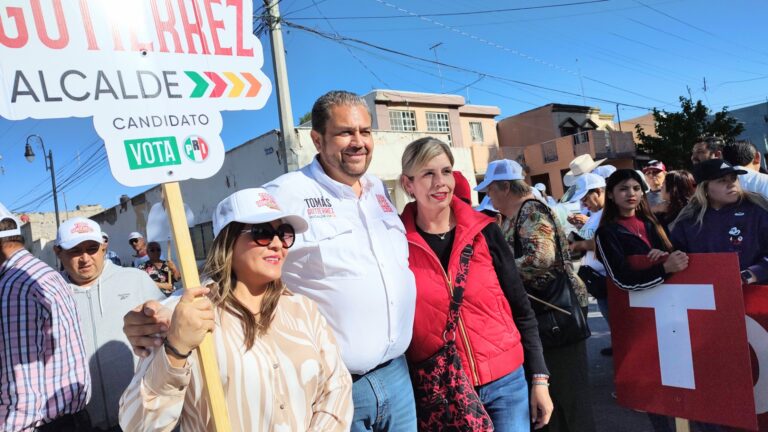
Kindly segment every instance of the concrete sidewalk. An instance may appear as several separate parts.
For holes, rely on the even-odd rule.
[[[600,355],[600,350],[611,345],[610,336],[607,323],[598,310],[596,303],[592,299],[588,321],[592,334],[587,343],[590,368],[590,374],[592,393],[592,405],[598,432],[652,432],[653,430],[646,414],[621,407],[611,395],[614,390],[612,357]]]

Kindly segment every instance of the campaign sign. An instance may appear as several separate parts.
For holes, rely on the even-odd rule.
[[[616,392],[620,404],[635,409],[686,419],[756,430],[757,423],[742,289],[737,254],[689,254],[689,268],[673,275],[657,287],[641,291],[623,292],[610,281],[608,294],[614,359]],[[646,257],[629,257],[631,267],[640,270],[650,266]]]
[[[31,118],[43,119],[92,116],[96,132],[103,138],[113,176],[126,186],[139,186],[213,176],[223,164],[225,150],[220,135],[223,126],[221,110],[255,110],[263,107],[271,92],[271,83],[262,71],[263,51],[259,40],[252,34],[253,2],[248,0],[3,0],[0,6],[0,116],[12,120]]]
[[[768,431],[768,285],[749,285],[744,288],[744,296],[747,319],[747,335],[751,350],[752,360],[752,368],[754,387],[754,395],[760,431]]]

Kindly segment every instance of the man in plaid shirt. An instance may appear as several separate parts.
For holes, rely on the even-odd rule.
[[[57,272],[24,249],[18,221],[0,203],[0,317],[0,428],[1,432],[20,431],[77,431],[90,429],[89,417],[84,410],[90,394],[90,379],[84,346],[79,325],[80,321],[68,284]]]

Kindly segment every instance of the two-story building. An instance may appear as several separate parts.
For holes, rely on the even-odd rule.
[[[499,141],[498,154],[487,154],[488,160],[504,158],[516,160],[524,166],[531,184],[542,183],[546,185],[549,193],[555,197],[560,197],[566,189],[561,179],[569,169],[569,163],[577,156],[588,153],[595,159],[608,158],[606,163],[621,168],[631,168],[635,166],[634,160],[637,155],[632,133],[628,131],[622,132],[616,130],[613,114],[602,113],[599,108],[585,106],[558,104],[553,103],[505,118],[497,123],[497,133]],[[475,161],[480,159],[484,156],[475,154]]]

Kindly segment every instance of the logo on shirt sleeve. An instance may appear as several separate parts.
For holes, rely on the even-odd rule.
[[[318,198],[305,198],[304,201],[307,207],[307,216],[312,219],[319,218],[328,218],[337,217],[329,199],[322,196]]]
[[[390,213],[394,212],[394,211],[389,201],[384,195],[380,194],[376,194],[376,197],[381,208],[384,212]]]

